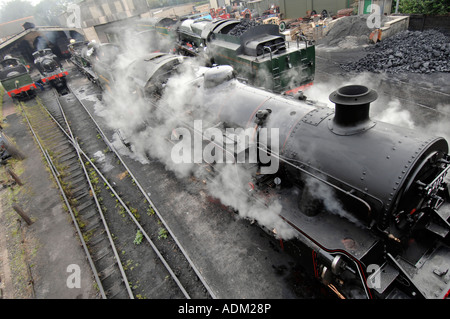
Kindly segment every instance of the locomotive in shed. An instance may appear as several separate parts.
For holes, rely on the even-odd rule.
[[[167,42],[171,42],[176,52],[190,56],[201,56],[207,65],[229,65],[233,66],[239,77],[254,86],[264,88],[276,93],[295,93],[313,83],[315,72],[315,47],[312,42],[298,35],[296,42],[286,41],[285,36],[279,33],[278,26],[270,24],[261,24],[248,20],[223,19],[203,20],[184,19],[176,20],[168,18],[149,19],[145,26],[152,28],[159,35],[162,45],[167,45]]]
[[[450,194],[447,176],[450,165],[447,140],[375,120],[370,117],[370,106],[377,98],[376,91],[360,85],[345,86],[331,93],[329,97],[335,105],[334,109],[289,96],[279,95],[247,85],[237,80],[233,68],[229,66],[207,68],[194,80],[187,81],[182,92],[190,92],[183,100],[183,125],[192,130],[191,120],[202,119],[210,127],[220,131],[211,139],[202,143],[213,143],[216,155],[223,146],[218,142],[230,137],[226,134],[228,128],[242,128],[251,132],[247,138],[254,142],[244,151],[250,151],[252,145],[259,150],[256,173],[248,181],[252,192],[242,189],[250,201],[262,202],[268,208],[273,201],[282,205],[278,216],[295,234],[294,244],[300,252],[298,256],[306,271],[342,298],[447,298],[450,293]],[[149,125],[161,119],[154,112],[167,112],[166,107],[159,99],[169,86],[160,85],[176,77],[182,61],[169,59],[172,55],[155,53],[150,56],[138,58],[134,67],[125,71],[127,78],[136,78],[136,73],[142,74],[134,85],[146,88],[144,96],[149,106],[149,117],[143,120]],[[262,160],[264,156],[277,161],[280,166],[274,171],[267,171],[267,162]],[[264,130],[277,130],[279,134],[263,138]],[[220,174],[220,166],[213,161],[210,166]],[[233,148],[233,159],[239,156],[237,148]],[[176,115],[170,113],[171,120]]]
[[[0,63],[0,81],[3,87],[11,98],[19,99],[30,98],[36,96],[36,85],[33,80],[30,74],[28,67],[22,63],[19,59],[10,56],[6,56]]]
[[[36,67],[42,76],[41,81],[44,83],[49,83],[53,87],[60,92],[64,92],[67,88],[66,81],[66,77],[68,74],[68,72],[64,70],[57,56],[48,48],[36,51],[33,53],[34,63]]]

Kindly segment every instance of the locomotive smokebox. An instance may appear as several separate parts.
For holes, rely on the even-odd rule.
[[[362,85],[348,85],[340,88],[329,95],[329,99],[335,104],[335,113],[334,118],[330,120],[329,125],[330,130],[337,135],[353,135],[367,130],[374,126],[377,123],[370,119],[369,113],[370,109],[370,103],[374,101],[378,98],[377,92]]]

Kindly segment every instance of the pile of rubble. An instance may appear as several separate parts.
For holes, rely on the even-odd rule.
[[[350,40],[360,45],[369,43],[369,37],[372,30],[368,26],[367,21],[368,15],[356,15],[354,16],[349,16],[343,17],[334,21],[330,23],[327,31],[325,35],[318,43],[328,46],[339,46],[343,42]],[[381,19],[381,23],[384,24],[384,22],[388,20],[388,18],[382,15]]]
[[[421,31],[407,31],[401,32],[370,47],[365,49],[371,52],[359,61],[343,64],[341,64],[341,68],[347,71],[361,72],[366,71],[377,73],[383,72],[392,73],[406,72],[421,73],[444,72],[450,72],[450,43],[448,38],[438,31],[434,30]]]

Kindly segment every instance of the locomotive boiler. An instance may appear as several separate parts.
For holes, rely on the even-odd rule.
[[[203,89],[204,98],[198,108],[204,108],[217,121],[214,126],[253,128],[257,145],[279,161],[279,170],[273,174],[257,174],[252,182],[256,187],[253,196],[278,199],[282,205],[281,218],[297,231],[301,258],[313,274],[340,297],[423,298],[447,298],[450,291],[450,277],[449,218],[450,214],[449,189],[446,179],[450,161],[447,142],[444,138],[432,136],[372,119],[370,115],[370,104],[377,99],[377,92],[362,85],[344,86],[331,93],[329,98],[335,105],[334,109],[318,106],[306,101],[277,95],[230,80],[232,73],[230,67],[222,66],[208,70],[196,85],[196,90]],[[258,139],[261,128],[278,129],[279,140],[261,143]],[[275,142],[279,144],[279,152],[269,148]]]

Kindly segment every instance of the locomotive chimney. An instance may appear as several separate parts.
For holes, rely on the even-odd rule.
[[[371,121],[369,115],[370,103],[376,100],[378,96],[377,92],[362,85],[348,85],[340,88],[330,94],[329,98],[335,105],[335,113],[334,117],[329,124],[330,129],[335,133],[339,135],[352,135],[371,128],[375,125],[375,122]]]

